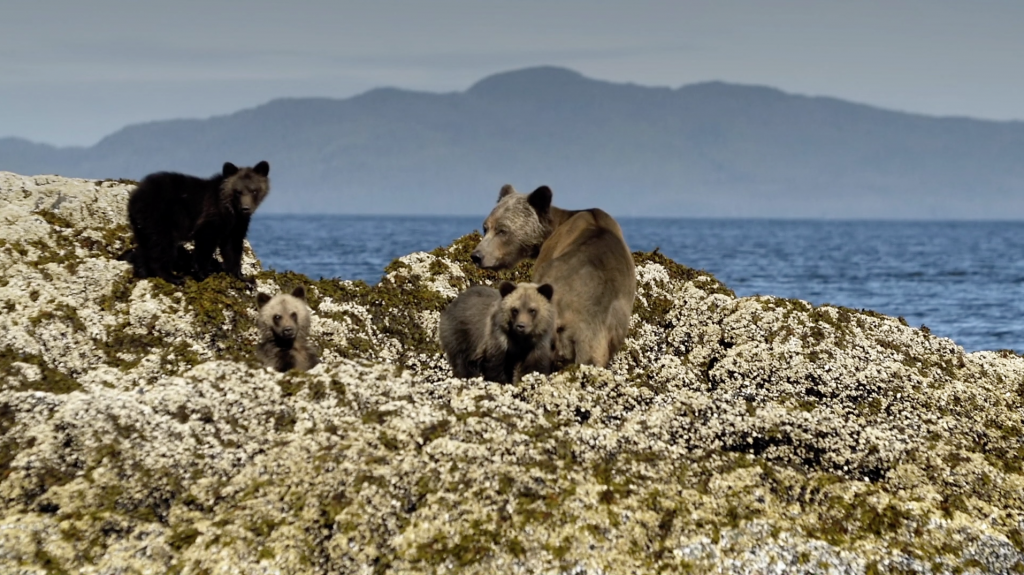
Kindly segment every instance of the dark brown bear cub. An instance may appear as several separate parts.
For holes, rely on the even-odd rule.
[[[482,286],[474,286],[466,290],[442,312],[439,325],[439,340],[456,377],[468,378],[481,376],[486,380],[504,383],[517,382],[523,374],[532,372],[551,373],[551,345],[555,324],[554,307],[551,303],[553,291],[550,285],[540,285],[525,283],[517,285],[506,281],[501,284],[498,290]]]
[[[179,173],[161,172],[148,175],[131,193],[128,203],[128,215],[137,245],[136,249],[121,257],[133,263],[136,278],[158,277],[175,284],[181,284],[183,279],[178,272],[186,272],[200,280],[218,271],[223,271],[242,280],[241,263],[243,242],[246,236],[251,216],[269,192],[269,163],[261,160],[256,166],[239,168],[229,162],[224,164],[221,174],[205,179]],[[194,240],[195,246],[190,258],[181,253],[180,244]],[[214,252],[219,248],[223,265],[214,260]]]
[[[257,357],[264,365],[285,373],[292,368],[304,371],[316,366],[319,362],[316,351],[308,341],[308,336],[310,325],[310,315],[305,299],[305,289],[300,285],[294,289],[291,294],[279,294],[273,297],[263,293],[257,294],[257,303],[259,310],[257,325],[260,332],[261,340],[257,348]]]

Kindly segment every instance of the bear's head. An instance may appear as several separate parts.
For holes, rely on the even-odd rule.
[[[539,285],[531,283],[516,284],[505,280],[498,288],[502,297],[500,308],[500,327],[509,337],[536,341],[553,333],[555,326],[555,310],[552,304],[553,289],[550,284]]]
[[[257,296],[257,304],[259,311],[257,323],[262,339],[267,340],[272,338],[280,348],[290,348],[297,338],[304,338],[308,336],[310,325],[310,314],[305,299],[305,289],[300,285],[289,294],[279,294],[273,297],[261,292]]]
[[[483,238],[471,255],[471,259],[477,266],[486,269],[505,269],[513,267],[524,259],[537,256],[543,243],[552,232],[550,211],[552,195],[551,189],[544,185],[529,194],[517,193],[511,185],[504,185],[500,192],[497,204],[483,223]]]
[[[256,166],[239,168],[230,162],[224,164],[222,170],[224,181],[221,188],[221,202],[224,208],[231,213],[247,216],[251,216],[269,192],[269,162],[261,161]]]

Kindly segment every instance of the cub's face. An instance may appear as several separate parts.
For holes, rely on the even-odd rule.
[[[259,192],[254,189],[247,189],[243,190],[235,190],[235,205],[236,211],[245,214],[251,214],[255,211],[259,204]]]
[[[553,293],[553,288],[548,284],[538,285],[530,283],[513,284],[512,282],[503,282],[499,288],[502,298],[502,330],[513,336],[537,338],[551,332],[554,328],[554,310],[551,300]]]
[[[222,191],[222,201],[230,206],[233,212],[251,216],[269,192],[269,163],[262,161],[252,168],[238,168],[229,162],[225,164],[222,173],[225,178]]]
[[[291,295],[282,294],[272,297],[264,293],[259,293],[257,297],[259,312],[258,324],[262,331],[269,331],[276,341],[287,342],[294,341],[299,335],[308,332],[309,326],[309,312],[304,298],[305,294],[304,290],[301,286],[294,289]]]
[[[542,244],[549,233],[545,225],[551,198],[550,188],[542,187],[528,195],[515,192],[511,185],[505,185],[500,192],[498,203],[485,220],[482,227],[483,238],[471,255],[472,261],[479,267],[486,269],[505,269],[513,267],[524,259],[536,256]]]

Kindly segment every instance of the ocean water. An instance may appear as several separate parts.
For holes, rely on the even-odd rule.
[[[913,326],[927,325],[933,333],[953,339],[969,351],[1007,349],[1024,352],[1024,222],[907,222],[807,221],[627,218],[619,220],[631,250],[649,250],[656,248],[679,263],[709,271],[740,295],[765,294],[874,310],[888,315],[903,316]],[[371,284],[379,281],[385,266],[394,258],[416,251],[430,251],[480,227],[483,217],[309,216],[257,215],[252,222],[248,238],[266,268],[299,272],[314,278],[362,279]]]

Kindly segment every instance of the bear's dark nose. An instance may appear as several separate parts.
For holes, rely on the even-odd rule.
[[[240,207],[240,211],[244,214],[250,214],[252,210],[250,206],[244,205]]]
[[[482,263],[482,258],[481,254],[477,251],[473,251],[471,255],[471,259],[473,263],[479,267]]]
[[[521,334],[525,333],[526,329],[526,325],[524,323],[520,322],[515,324],[514,328],[516,332]]]
[[[281,331],[281,335],[286,338],[295,338],[295,328],[289,326],[282,329]]]

